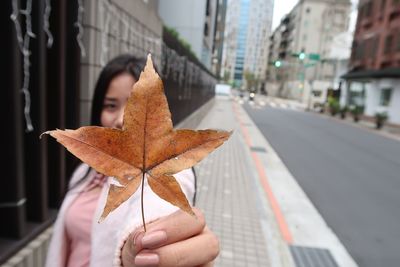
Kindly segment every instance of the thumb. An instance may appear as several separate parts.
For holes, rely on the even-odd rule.
[[[133,263],[136,256],[142,249],[142,239],[144,235],[144,231],[143,228],[139,228],[129,235],[127,239],[122,248],[121,259],[124,267],[125,266],[129,266]]]

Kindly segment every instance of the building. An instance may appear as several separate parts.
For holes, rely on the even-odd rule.
[[[225,26],[225,30],[223,54],[223,65],[221,69],[221,76],[235,83],[236,87],[253,87],[247,89],[258,90],[261,86],[261,84],[265,81],[268,58],[268,51],[270,30],[272,21],[273,4],[273,0],[230,0],[228,3]],[[251,77],[252,86],[246,83],[250,82],[249,77]]]
[[[290,13],[283,18],[281,22],[270,37],[269,50],[269,62],[267,70],[267,77],[266,77],[268,81],[266,91],[271,95],[282,97],[288,95],[288,92],[285,92],[284,84],[289,80],[289,74],[288,67],[291,66],[291,56],[293,49],[293,32],[294,28],[293,17]]]
[[[378,112],[387,112],[389,121],[395,123],[400,123],[400,1],[396,0],[389,0],[385,1],[377,0],[360,0],[358,10],[359,9],[350,62],[350,71],[342,77],[346,80],[346,86],[342,96],[342,103],[348,105],[358,105],[364,107],[364,114],[367,116],[373,116]]]
[[[351,3],[349,0],[300,0],[287,16],[283,18],[280,24],[271,36],[271,41],[270,62],[268,73],[268,79],[267,90],[272,90],[279,93],[283,97],[293,98],[305,102],[309,101],[311,91],[325,91],[329,88],[332,88],[335,75],[335,66],[329,63],[333,62],[330,56],[332,43],[333,39],[338,35],[344,32],[348,31],[350,19]],[[281,65],[278,71],[273,63],[280,60]]]
[[[165,25],[176,30],[183,39],[190,44],[192,50],[199,60],[209,69],[211,70],[214,41],[214,34],[216,26],[217,12],[218,4],[217,0],[186,1],[184,0],[173,0],[169,1],[159,1],[158,11],[161,18]]]
[[[212,52],[213,56],[212,57],[212,72],[221,77],[222,58],[223,52],[224,38],[225,28],[225,24],[227,5],[227,0],[219,0],[217,6],[217,13],[215,23],[214,40]]]

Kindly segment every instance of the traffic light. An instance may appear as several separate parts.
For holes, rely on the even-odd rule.
[[[298,58],[301,60],[304,60],[306,56],[307,55],[303,52],[302,52],[298,54]]]
[[[274,62],[274,66],[278,68],[282,66],[282,62],[279,60],[278,60]]]

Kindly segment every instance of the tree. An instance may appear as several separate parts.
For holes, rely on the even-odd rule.
[[[225,69],[224,74],[222,80],[227,83],[230,81],[230,72],[226,70]]]
[[[252,91],[256,89],[259,81],[258,80],[252,72],[246,70],[245,72],[244,70],[244,77],[246,81],[246,89],[250,91]]]

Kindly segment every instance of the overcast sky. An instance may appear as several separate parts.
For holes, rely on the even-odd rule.
[[[275,0],[274,7],[273,17],[272,30],[274,30],[279,24],[284,15],[288,14],[296,4],[299,0]],[[350,0],[353,4],[353,10],[351,20],[351,29],[354,29],[354,27],[356,16],[356,8],[355,8],[358,2],[358,0]]]

